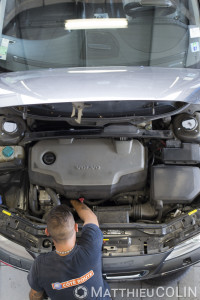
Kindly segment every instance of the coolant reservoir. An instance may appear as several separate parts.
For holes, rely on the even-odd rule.
[[[19,159],[24,159],[24,148],[20,146],[1,146],[0,149],[0,163],[5,162],[14,161],[12,160]]]

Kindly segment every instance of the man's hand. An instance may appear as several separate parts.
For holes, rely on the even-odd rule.
[[[75,200],[72,200],[70,201],[72,205],[78,214],[81,219],[83,220],[84,224],[85,225],[89,223],[96,224],[98,227],[99,225],[98,220],[96,216],[89,207],[79,201]]]
[[[43,300],[44,291],[43,293],[43,291],[39,292],[32,289],[31,290],[29,294],[29,299],[32,300]]]

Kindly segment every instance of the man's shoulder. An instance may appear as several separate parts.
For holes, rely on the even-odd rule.
[[[89,253],[94,254],[94,252],[96,253],[101,251],[101,249],[103,241],[103,235],[100,229],[97,225],[88,223],[89,224],[84,225],[82,229],[81,236],[79,239],[78,243],[81,247],[82,245],[82,249],[86,249],[88,254]]]
[[[99,227],[96,224],[90,223],[86,224],[85,224],[82,229],[81,236],[83,237],[87,237],[91,239],[91,238],[95,240],[98,239],[103,239],[103,234]]]
[[[51,260],[54,256],[55,258],[55,251],[51,251],[51,252],[39,254],[35,260],[36,263],[40,263],[44,262],[48,260]]]
[[[89,230],[100,233],[101,235],[102,233],[100,229],[96,224],[92,223],[88,223],[84,225],[82,229],[82,233],[83,232],[87,230]]]

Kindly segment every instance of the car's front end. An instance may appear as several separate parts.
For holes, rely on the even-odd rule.
[[[29,270],[34,258],[41,253],[52,251],[54,247],[50,238],[45,236],[46,216],[51,208],[62,203],[69,204],[70,199],[84,198],[85,203],[91,207],[98,217],[104,240],[102,248],[104,277],[110,280],[146,279],[176,271],[197,263],[200,259],[200,104],[199,96],[200,78],[199,64],[200,58],[199,1],[107,1],[65,1],[32,1],[28,4],[24,1],[2,1],[0,12],[3,17],[0,56],[0,162],[0,260],[19,269]],[[79,219],[75,216],[80,228],[80,235],[82,226]]]

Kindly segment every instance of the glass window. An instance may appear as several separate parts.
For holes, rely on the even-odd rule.
[[[142,0],[138,1],[128,0],[70,0],[2,0],[0,4],[4,22],[0,28],[1,39],[0,52],[0,66],[2,70],[15,71],[44,68],[83,67],[100,66],[148,66],[172,68],[199,68],[200,56],[199,2],[195,0]]]

